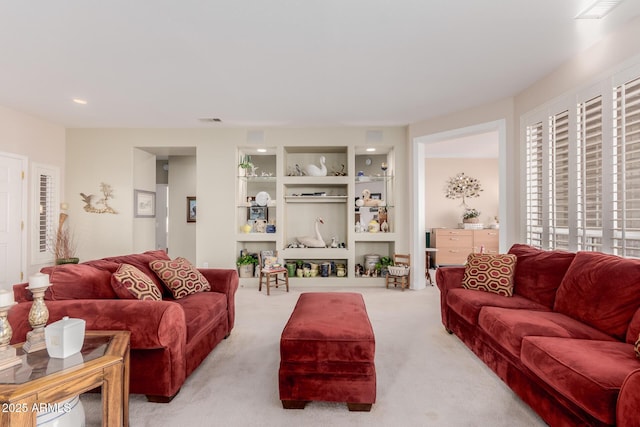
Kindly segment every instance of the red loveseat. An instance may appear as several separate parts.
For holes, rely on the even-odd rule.
[[[211,290],[193,293],[176,300],[148,264],[155,260],[170,260],[165,251],[149,251],[144,253],[106,258],[74,265],[65,265],[45,268],[41,271],[50,275],[51,287],[45,292],[45,300],[49,313],[49,323],[59,320],[64,316],[85,319],[87,330],[131,330],[130,347],[130,393],[145,394],[150,402],[168,402],[177,394],[185,380],[199,365],[217,344],[229,335],[234,325],[235,309],[235,295],[238,285],[238,276],[236,270],[218,269],[198,269],[210,284]],[[121,264],[133,265],[148,276],[163,293],[162,301],[151,301],[134,299],[120,299],[112,286],[111,277]],[[31,292],[26,289],[28,283],[14,285],[14,294],[18,304],[12,308],[9,314],[9,321],[13,329],[12,343],[23,342],[29,329],[28,315],[32,302]]]
[[[593,252],[545,251],[517,243],[508,252],[516,256],[513,296],[509,297],[490,292],[461,288],[465,267],[438,268],[436,275],[437,284],[441,292],[442,321],[447,331],[455,334],[523,400],[551,426],[640,426],[640,361],[634,351],[634,344],[640,337],[640,260]]]

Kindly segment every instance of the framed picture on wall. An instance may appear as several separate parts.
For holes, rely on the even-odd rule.
[[[134,216],[137,218],[155,218],[155,198],[156,196],[155,192],[142,190],[134,190]]]
[[[196,197],[194,196],[188,196],[187,199],[187,222],[196,222]]]

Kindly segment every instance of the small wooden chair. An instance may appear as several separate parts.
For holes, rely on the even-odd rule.
[[[277,267],[272,267],[273,260],[277,260],[277,252],[269,251],[261,251],[258,256],[260,269],[259,274],[259,292],[261,292],[263,281],[263,279],[266,287],[267,295],[270,295],[270,286],[275,286],[277,289],[280,283],[284,282],[286,288],[286,292],[289,292],[288,272],[285,266],[281,265]],[[273,278],[273,284],[271,283]]]
[[[389,272],[386,277],[386,286],[388,289],[391,282],[396,288],[399,283],[403,292],[410,284],[410,268],[406,275],[394,275]],[[410,254],[393,254],[393,261],[395,266],[403,266],[410,267]]]

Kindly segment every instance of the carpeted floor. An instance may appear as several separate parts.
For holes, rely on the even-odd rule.
[[[236,325],[230,337],[219,345],[187,380],[178,396],[169,404],[148,403],[143,395],[131,395],[130,425],[135,426],[183,426],[278,426],[493,426],[542,426],[547,425],[534,413],[454,336],[446,333],[439,319],[439,291],[435,286],[419,291],[365,287],[342,289],[296,286],[288,294],[277,288],[269,297],[253,288],[239,288],[236,299],[237,308]],[[345,404],[320,402],[312,402],[303,410],[283,410],[278,395],[279,337],[300,293],[307,291],[350,291],[363,293],[376,338],[377,401],[369,413],[349,412]],[[100,395],[86,393],[82,398],[87,416],[87,426],[100,425],[101,410]]]

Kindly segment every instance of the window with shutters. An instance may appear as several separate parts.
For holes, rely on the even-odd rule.
[[[573,94],[568,94],[523,116],[523,139],[526,147],[524,176],[526,192],[525,214],[526,243],[545,249],[564,249],[572,251],[600,251],[627,257],[640,258],[640,62]]]
[[[527,184],[526,191],[526,238],[528,244],[537,247],[543,247],[543,185],[542,181],[543,175],[543,152],[542,148],[543,138],[543,134],[542,121],[526,127],[526,180]]]
[[[603,230],[602,213],[602,205],[603,149],[602,96],[598,96],[577,105],[577,175],[576,179],[577,191],[577,250],[597,251],[602,249],[602,234]]]
[[[562,112],[549,117],[549,185],[548,197],[549,217],[549,247],[555,249],[569,249],[569,243],[569,155],[569,118],[568,109]]]
[[[55,167],[36,164],[32,164],[32,191],[34,203],[33,206],[33,224],[36,224],[36,229],[33,233],[32,246],[32,258],[34,264],[41,264],[51,262],[54,258],[51,246],[55,239],[55,234],[57,230],[59,207],[59,169]]]
[[[640,257],[640,77],[614,88],[613,131],[613,225],[612,248],[614,253],[624,256]]]

